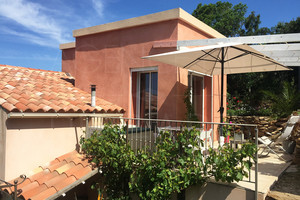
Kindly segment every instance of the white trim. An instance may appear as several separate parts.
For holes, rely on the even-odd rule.
[[[192,70],[188,69],[188,71],[189,73],[203,76],[207,76],[212,77],[212,75],[206,74]]]
[[[132,118],[132,72],[130,69],[130,73],[129,88],[129,117]]]
[[[150,73],[154,72],[158,73],[158,67],[156,66],[153,67],[149,67],[137,68],[132,68],[130,69],[131,73],[131,81],[132,79],[132,73],[135,72],[137,73],[136,88],[136,95],[137,93],[136,100],[136,108],[137,106],[136,113],[136,118],[140,118],[140,84],[141,74],[144,73],[149,73],[149,109],[149,120],[151,116],[151,94],[152,86],[151,81],[152,74]],[[130,90],[132,96],[132,90],[131,91]],[[131,83],[131,87],[132,89],[132,84]],[[157,80],[158,82],[158,79]],[[158,113],[157,114],[158,116]]]
[[[10,112],[12,113],[8,113],[8,118],[69,118],[86,117],[122,117],[123,115],[123,113],[33,113],[15,112]]]
[[[154,67],[150,67],[136,68],[132,68],[130,69],[132,73],[133,72],[147,72],[154,71],[158,71],[158,67],[156,66],[152,66]]]
[[[201,121],[203,122],[205,121],[204,110],[205,101],[204,94],[204,76],[206,76],[200,73],[198,73],[190,72],[189,70],[190,78],[191,76],[190,80],[190,84],[191,88],[190,89],[191,96],[190,99],[191,97],[190,101],[191,101],[193,105],[193,86],[194,88],[193,83],[193,76],[200,77],[202,78],[202,90],[201,88],[202,92],[202,111],[201,116],[202,114],[201,118],[202,117]]]

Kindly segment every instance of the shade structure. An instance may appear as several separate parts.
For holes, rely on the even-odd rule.
[[[176,66],[195,71],[208,75],[221,75],[221,96],[220,117],[220,122],[223,123],[223,114],[224,110],[223,103],[223,96],[224,74],[234,74],[254,72],[265,72],[274,71],[291,70],[291,68],[285,66],[266,56],[245,44],[237,43],[226,43],[224,44],[212,45],[181,50],[165,53],[143,57],[144,58]]]

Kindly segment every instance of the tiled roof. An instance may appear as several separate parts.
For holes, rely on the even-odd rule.
[[[90,113],[88,112],[125,112],[122,108],[118,106],[99,98],[96,98],[96,107],[90,107],[91,95],[75,87],[72,83],[74,79],[63,72],[48,71],[5,65],[0,65],[0,106],[10,112],[82,112]]]
[[[90,173],[94,172],[93,167],[84,156],[76,151],[73,151],[62,156],[57,158],[46,165],[38,168],[34,170],[34,174],[28,177],[22,184],[18,185],[18,191],[22,191],[19,197],[20,199],[31,200],[41,200],[46,199],[68,186],[72,184],[83,177],[88,175]],[[4,190],[11,194],[13,189],[13,188],[9,189]],[[13,181],[10,182],[13,183]]]

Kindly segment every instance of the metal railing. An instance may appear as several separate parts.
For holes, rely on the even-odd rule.
[[[0,179],[0,192],[6,190],[7,194],[11,194],[9,196],[8,198],[10,199],[17,200],[19,195],[22,193],[22,190],[19,190],[17,189],[18,185],[22,184],[26,179],[26,177],[25,175],[21,175],[19,180],[15,180],[13,183],[7,182],[3,180]],[[12,191],[9,193],[8,189],[9,189]],[[5,199],[5,197],[2,198]],[[7,189],[4,189],[5,188]]]
[[[193,128],[199,132],[199,137],[204,141],[204,150],[211,148],[216,149],[221,146],[228,145],[235,149],[240,147],[245,142],[251,142],[256,144],[256,152],[255,159],[251,160],[254,164],[254,183],[249,169],[249,173],[248,182],[253,182],[255,185],[255,199],[257,199],[258,181],[258,166],[257,162],[258,157],[257,153],[258,137],[258,130],[257,125],[251,124],[216,123],[212,122],[185,121],[177,120],[147,119],[137,118],[104,117],[90,117],[86,119],[86,137],[88,137],[95,131],[101,131],[104,127],[105,124],[110,124],[119,125],[124,131],[123,137],[125,137],[127,142],[136,154],[140,148],[141,149],[152,151],[155,150],[156,139],[159,137],[162,131],[168,131],[174,136],[179,132],[184,130]],[[223,137],[220,137],[220,133],[230,130],[232,140],[223,142]]]

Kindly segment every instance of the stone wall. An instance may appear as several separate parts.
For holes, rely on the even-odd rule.
[[[254,124],[258,125],[258,130],[259,136],[263,136],[267,132],[274,134],[276,134],[283,130],[284,126],[286,125],[287,119],[288,118],[283,118],[276,120],[272,119],[271,117],[265,116],[228,116],[227,119],[228,123],[230,120],[232,123],[243,124]]]

